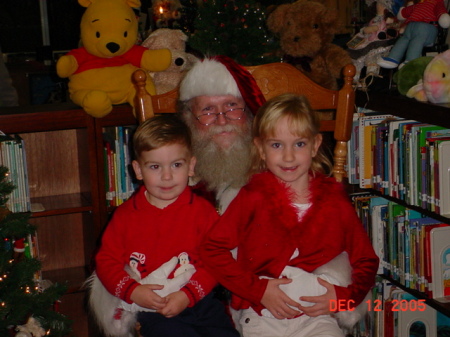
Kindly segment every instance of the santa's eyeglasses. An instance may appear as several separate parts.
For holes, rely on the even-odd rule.
[[[208,113],[195,116],[199,123],[206,126],[214,124],[217,120],[219,115],[223,115],[226,119],[231,120],[240,120],[245,112],[245,108],[235,108],[223,112],[213,113]]]

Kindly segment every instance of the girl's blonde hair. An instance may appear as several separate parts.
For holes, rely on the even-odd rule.
[[[300,95],[290,94],[282,94],[267,101],[258,111],[254,119],[252,131],[253,139],[258,139],[263,140],[268,138],[274,136],[276,127],[280,119],[287,116],[289,120],[289,129],[292,134],[312,140],[320,133],[320,120],[316,111],[312,109],[306,97]],[[321,145],[312,161],[311,170],[313,173],[318,172],[331,175],[332,171],[332,165],[331,161],[324,151]],[[267,169],[265,162],[261,158],[257,147],[253,144],[251,152],[251,174],[261,172]]]

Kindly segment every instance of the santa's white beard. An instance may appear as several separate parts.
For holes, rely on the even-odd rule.
[[[206,132],[196,131],[193,132],[193,139],[194,154],[197,159],[197,163],[195,167],[195,175],[207,184],[209,190],[217,191],[221,188],[231,187],[236,188],[242,187],[247,182],[250,163],[250,146],[251,142],[250,127],[250,121],[243,126],[231,125],[220,126],[212,125]],[[234,143],[226,149],[221,148],[213,140],[213,135],[221,132],[233,130],[239,133]]]

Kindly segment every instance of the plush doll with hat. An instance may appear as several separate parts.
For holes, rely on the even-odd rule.
[[[172,55],[172,60],[170,66],[165,70],[161,72],[150,72],[150,75],[153,79],[156,89],[156,93],[159,94],[165,93],[177,88],[186,71],[189,70],[197,59],[194,55],[185,52],[187,37],[181,30],[164,28],[160,28],[151,33],[144,41],[141,45],[150,50],[166,48],[170,50]]]
[[[326,88],[335,90],[339,87],[337,80],[341,78],[341,72],[343,67],[348,64],[352,63],[350,56],[344,49],[332,43],[333,38],[339,27],[337,12],[327,7],[318,1],[310,0],[299,0],[293,3],[283,4],[275,8],[268,16],[267,23],[269,30],[278,35],[285,62],[293,64],[306,75],[314,81]]]
[[[138,30],[138,21],[132,7],[140,7],[140,0],[78,0],[79,4],[87,8],[82,17],[80,26],[82,47],[71,51],[59,59],[56,66],[58,75],[64,78],[69,77],[69,91],[71,100],[82,107],[89,114],[95,117],[103,117],[112,111],[112,105],[129,102],[132,106],[135,93],[135,89],[131,79],[132,74],[136,69],[141,68],[150,71],[162,71],[169,67],[172,58],[169,49],[149,50],[144,47],[136,45]],[[153,83],[148,78],[146,88],[151,95],[156,93]]]
[[[401,63],[405,64],[412,60],[422,56],[422,50],[423,48],[434,44],[438,33],[438,25],[447,29],[450,25],[450,15],[448,14],[443,0],[424,0],[424,1],[405,7],[400,8],[397,16],[407,24],[403,35],[397,41],[387,57],[380,57],[377,63],[382,67],[389,69],[397,68]]]

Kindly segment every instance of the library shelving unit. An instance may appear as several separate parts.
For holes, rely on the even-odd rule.
[[[0,108],[0,130],[7,134],[17,134],[24,138],[31,203],[40,210],[32,213],[31,223],[37,226],[37,237],[39,249],[39,258],[42,262],[42,273],[43,279],[61,283],[68,282],[68,292],[61,300],[59,310],[73,321],[73,328],[75,336],[95,336],[95,328],[89,322],[84,306],[85,293],[82,288],[82,284],[91,271],[93,253],[102,230],[106,224],[110,210],[106,207],[102,147],[102,128],[107,126],[132,125],[137,123],[132,113],[131,107],[127,105],[115,106],[112,113],[102,119],[96,119],[88,115],[80,108],[71,104],[24,107]]]
[[[434,125],[450,128],[450,104],[434,104],[418,101],[402,96],[396,92],[390,92],[384,93],[356,91],[355,101],[357,106],[407,119],[414,120]],[[439,302],[418,291],[407,288],[395,280],[388,279],[399,287],[420,299],[424,299],[427,304],[445,315],[450,317],[450,303]],[[450,218],[445,217],[425,209],[415,206],[407,204],[405,201],[382,194],[376,191],[372,192],[397,203],[420,212],[425,215],[444,223],[450,224]]]

